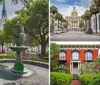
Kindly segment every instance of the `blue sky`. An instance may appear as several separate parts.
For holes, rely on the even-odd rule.
[[[66,16],[70,16],[71,12],[73,8],[73,7],[77,7],[76,8],[78,12],[79,17],[80,16],[84,13],[87,8],[88,10],[92,0],[50,0],[50,5],[52,6],[53,5],[57,7],[59,12],[65,17]]]

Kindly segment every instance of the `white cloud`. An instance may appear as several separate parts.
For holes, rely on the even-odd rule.
[[[57,7],[59,12],[65,17],[67,16],[71,16],[71,14],[73,7],[77,7],[76,8],[78,12],[78,16],[79,16],[83,15],[85,11],[87,8],[81,6],[77,6],[73,5],[74,6],[68,5],[58,5]]]
[[[66,2],[68,0],[54,0],[57,2]]]
[[[81,5],[87,8],[89,8],[91,4],[91,1],[93,0],[80,0],[80,2],[75,1],[77,2],[73,3],[76,5]]]

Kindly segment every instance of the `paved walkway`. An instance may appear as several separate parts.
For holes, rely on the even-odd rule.
[[[81,82],[80,82],[77,74],[74,74],[73,77],[72,84],[70,85],[81,85]]]
[[[95,35],[91,34],[85,34],[84,32],[76,31],[68,31],[70,32],[56,34],[51,34],[50,39],[51,37],[51,41],[100,41],[100,36]]]

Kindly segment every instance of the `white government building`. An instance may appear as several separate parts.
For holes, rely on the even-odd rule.
[[[71,13],[71,16],[66,16],[66,20],[67,20],[69,24],[68,27],[69,30],[80,30],[79,25],[80,19],[81,21],[81,16],[78,16],[78,12],[76,8],[74,6]]]

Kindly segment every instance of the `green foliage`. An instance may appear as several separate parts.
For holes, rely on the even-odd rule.
[[[20,24],[24,25],[25,21],[23,17],[19,16],[16,17],[12,18],[14,19],[8,20],[6,21],[4,25],[4,34],[6,38],[5,37],[5,42],[8,43],[15,43],[15,36],[14,38],[16,29],[14,26],[17,22],[18,20],[20,23]]]
[[[97,69],[95,69],[95,63],[93,62],[85,62],[84,65],[83,63],[79,69],[79,73],[82,74],[94,74],[98,73],[99,75],[100,71]],[[87,70],[87,68],[88,68],[88,69]]]
[[[84,75],[80,75],[79,78],[82,84],[83,85],[100,85],[100,73],[99,75],[97,74],[82,74]]]
[[[29,14],[32,15],[27,19],[25,27],[27,34],[28,34],[38,41],[38,42],[41,46],[41,54],[43,57],[46,53],[46,46],[48,45],[49,35],[48,37],[49,28],[48,30],[49,26],[49,17],[48,19],[49,15],[49,11],[48,13],[49,7],[49,6],[48,2],[49,4],[48,0],[35,0],[34,2],[33,0],[33,5],[32,6],[29,10]]]
[[[100,12],[99,6],[98,8],[95,3],[90,6],[90,11],[92,14],[96,14],[96,13]]]
[[[65,67],[57,67],[52,69],[55,70],[53,71],[59,72],[63,70],[64,71],[66,72],[64,73],[69,73],[70,69]]]
[[[0,54],[0,59],[15,59],[15,53],[11,53],[13,54]]]
[[[51,43],[50,47],[50,51],[51,57],[56,56],[59,54],[60,50],[60,46],[54,43]]]
[[[58,11],[58,10],[55,6],[51,6],[50,9],[50,11],[53,15],[57,13]]]
[[[91,14],[90,10],[86,10],[84,14],[83,16],[82,14],[82,19],[86,20],[90,19],[91,15]]]
[[[84,29],[81,28],[84,27],[84,22],[85,21],[81,20],[80,19],[79,26],[83,32]]]
[[[13,30],[15,30],[14,27],[14,26],[18,20],[25,28],[25,32],[28,36],[27,41],[31,43],[27,43],[32,45],[33,43],[33,41],[40,45],[41,45],[41,54],[43,57],[46,53],[46,46],[48,45],[49,35],[48,37],[49,28],[48,30],[49,26],[49,11],[48,13],[49,7],[49,3],[48,5],[49,1],[47,0],[24,0],[24,3],[25,7],[24,7],[20,10],[16,11],[16,14],[18,14],[18,16],[10,20],[6,20],[8,21],[4,24],[4,30],[6,37],[6,42],[9,43],[15,43],[14,34]],[[31,2],[31,3],[28,2],[32,1]]]
[[[50,50],[50,56],[51,60],[50,61],[51,65],[50,63],[51,67],[51,72],[52,70],[52,68],[58,65],[58,63],[57,58],[56,58],[60,51],[60,46],[54,43],[51,43]]]
[[[50,85],[70,85],[72,79],[72,75],[70,74],[59,73],[55,72],[51,72],[50,75]]]

